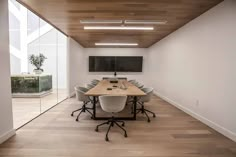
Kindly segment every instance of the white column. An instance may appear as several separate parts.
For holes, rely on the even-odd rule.
[[[10,137],[15,134],[15,132],[13,128],[13,118],[12,111],[11,94],[10,73],[10,62],[9,41],[9,31],[8,10],[8,1],[6,0],[0,0],[0,52],[0,75],[1,73],[0,82],[0,144],[6,140]]]

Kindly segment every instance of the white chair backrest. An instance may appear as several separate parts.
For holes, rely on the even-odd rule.
[[[138,81],[134,80],[130,80],[127,82],[129,82],[133,84],[134,84]]]
[[[150,101],[153,94],[153,88],[142,88],[142,91],[147,95],[140,97],[142,98],[138,101],[145,102],[149,102]]]
[[[88,90],[88,89],[84,87],[79,87],[77,86],[73,89],[75,89],[76,95],[76,99],[79,101],[87,102],[90,101],[89,97],[87,96],[85,96],[85,94]]]
[[[139,88],[143,88],[144,86],[144,85],[138,82],[133,82],[133,86],[134,85]]]
[[[95,86],[99,83],[96,82],[92,82],[90,83]]]
[[[109,95],[105,95],[103,96],[99,96],[99,101],[102,109],[106,112],[112,113],[116,113],[122,111],[124,108],[127,100],[127,96],[115,96]]]
[[[99,80],[95,79],[91,80],[95,82],[101,82]]]
[[[87,88],[90,89],[94,88],[96,86],[92,84],[87,84]]]
[[[135,82],[135,80],[130,80],[127,82]]]
[[[101,81],[95,79],[91,81],[91,84],[96,85]]]
[[[145,86],[143,84],[139,83],[135,85],[139,88],[143,88]]]

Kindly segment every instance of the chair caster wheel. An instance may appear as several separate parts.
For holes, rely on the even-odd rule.
[[[73,117],[73,114],[70,115]]]
[[[124,136],[126,139],[128,137],[126,132]]]
[[[108,137],[106,137],[105,140],[108,141],[109,141]]]
[[[157,117],[155,116],[157,115],[153,114],[153,118]]]
[[[122,125],[124,128],[125,124],[125,123],[123,123]]]
[[[96,128],[95,131],[98,132],[98,128]]]
[[[78,119],[75,120],[78,122]]]
[[[148,123],[150,123],[150,119],[148,119]]]

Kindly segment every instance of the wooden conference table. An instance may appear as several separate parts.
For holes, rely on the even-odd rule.
[[[144,92],[134,85],[126,80],[118,80],[118,82],[116,83],[110,83],[110,80],[101,80],[96,86],[84,94],[87,96],[92,96],[93,98],[93,119],[96,120],[105,120],[109,118],[107,117],[97,117],[96,114],[96,104],[99,96],[104,95],[116,95],[118,96],[123,95],[132,96],[134,99],[133,107],[134,111],[136,111],[137,101],[137,97],[146,95]],[[134,112],[132,117],[116,117],[116,119],[129,120],[136,120],[136,112]],[[112,90],[108,90],[109,87]]]

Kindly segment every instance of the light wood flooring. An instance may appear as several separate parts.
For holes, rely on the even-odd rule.
[[[102,127],[98,133],[94,131],[96,125],[102,122],[91,120],[89,114],[82,114],[79,122],[75,122],[75,117],[70,116],[71,112],[81,106],[74,98],[68,99],[22,128],[18,131],[16,135],[0,146],[0,157],[119,157],[205,157],[236,157],[236,143],[232,141],[195,119],[176,108],[158,97],[154,96],[152,100],[146,107],[158,114],[155,119],[151,118],[151,123],[147,123],[145,116],[139,113],[137,121],[127,121],[125,127],[128,134],[128,138],[124,138],[121,130],[116,127],[112,128],[109,136],[110,142],[104,141],[107,126]]]
[[[50,94],[40,98],[12,98],[12,104],[13,116],[14,128],[16,129],[20,127],[40,114],[44,112],[53,106],[57,104],[57,102],[61,102],[63,100],[67,97],[67,91],[65,90],[53,90]]]

